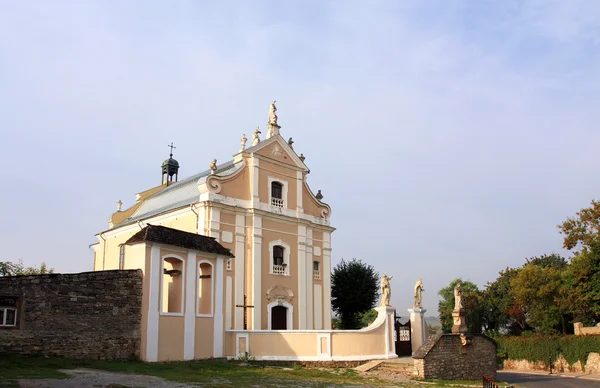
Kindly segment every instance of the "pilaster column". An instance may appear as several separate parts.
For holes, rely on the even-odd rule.
[[[262,301],[261,282],[262,268],[261,262],[262,258],[262,216],[253,215],[253,219],[252,238],[253,242],[252,253],[252,301],[254,308],[252,309],[252,330],[261,330]]]
[[[314,329],[313,311],[313,275],[312,271],[313,245],[313,231],[311,228],[307,228],[307,238],[306,255],[304,259],[305,263],[306,279],[306,323],[307,329]]]
[[[193,360],[195,357],[195,318],[196,284],[198,277],[197,278],[196,262],[197,260],[195,252],[189,251],[188,252],[185,270],[185,290],[186,288],[185,299],[184,328],[184,360]]]
[[[306,248],[306,237],[307,229],[305,225],[299,224],[298,227],[298,265],[297,269],[298,273],[298,293],[297,297],[298,309],[298,329],[302,330],[307,328],[306,311]]]
[[[220,239],[220,210],[215,208],[210,207],[210,217],[209,236],[215,238],[218,242]]]
[[[331,297],[330,299],[331,291],[331,233],[327,231],[323,231],[323,248],[322,252],[323,258],[323,294],[327,297],[324,297],[323,306],[323,319],[324,329],[331,329]]]
[[[234,305],[243,305],[244,300],[243,299],[245,287],[245,254],[246,250],[245,243],[245,216],[242,214],[237,214],[236,217],[235,242],[235,259],[233,259],[235,264],[235,301]],[[243,313],[243,309],[235,307],[234,329],[238,330],[242,330],[244,317]]]
[[[250,160],[250,169],[251,187],[252,191],[251,208],[258,208],[260,203],[259,196],[259,159],[252,157]]]

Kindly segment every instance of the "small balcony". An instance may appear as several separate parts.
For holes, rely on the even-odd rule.
[[[287,274],[287,265],[285,264],[281,265],[272,265],[272,269],[271,273],[275,275],[279,275],[286,276]]]
[[[313,270],[313,279],[318,280],[322,279],[321,278],[321,275],[319,270]]]
[[[284,200],[279,198],[272,198],[271,201],[271,205],[278,208],[283,208],[284,206]]]

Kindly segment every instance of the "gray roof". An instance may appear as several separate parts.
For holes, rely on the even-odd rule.
[[[198,185],[200,180],[204,180],[210,173],[210,169],[197,174],[175,183],[147,198],[137,210],[127,219],[110,229],[114,229],[140,221],[163,213],[190,205],[199,201],[199,196]],[[228,175],[234,172],[241,166],[241,162],[235,163],[232,160],[225,163],[218,165],[215,174],[220,175]]]

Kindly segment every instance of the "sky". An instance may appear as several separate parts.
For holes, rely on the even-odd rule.
[[[204,170],[214,157],[223,163],[238,151],[242,132],[249,138],[255,125],[265,129],[270,101],[276,100],[282,137],[293,137],[295,150],[305,155],[309,169],[308,183],[332,208],[332,263],[357,258],[392,277],[392,302],[402,317],[412,305],[414,281],[423,278],[425,315],[437,315],[438,291],[459,276],[484,288],[503,268],[521,266],[528,257],[556,252],[567,256],[557,225],[600,196],[600,109],[600,1],[429,0],[411,1],[249,1],[245,2],[71,1],[36,2],[0,0],[0,125],[2,180],[0,187],[0,261],[23,261],[27,266],[46,262],[58,272],[92,271],[95,234],[106,229],[119,199],[127,207],[134,203],[136,193],[160,184],[160,166],[174,141],[182,178]]]

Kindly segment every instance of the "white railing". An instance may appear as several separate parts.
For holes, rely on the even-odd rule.
[[[279,275],[287,275],[286,270],[287,266],[285,265],[272,265],[272,274]]]
[[[276,198],[272,198],[271,201],[271,205],[276,207],[283,208],[284,206],[284,200],[282,199]]]
[[[313,270],[313,278],[317,280],[320,280],[321,278],[320,271],[318,270]]]

